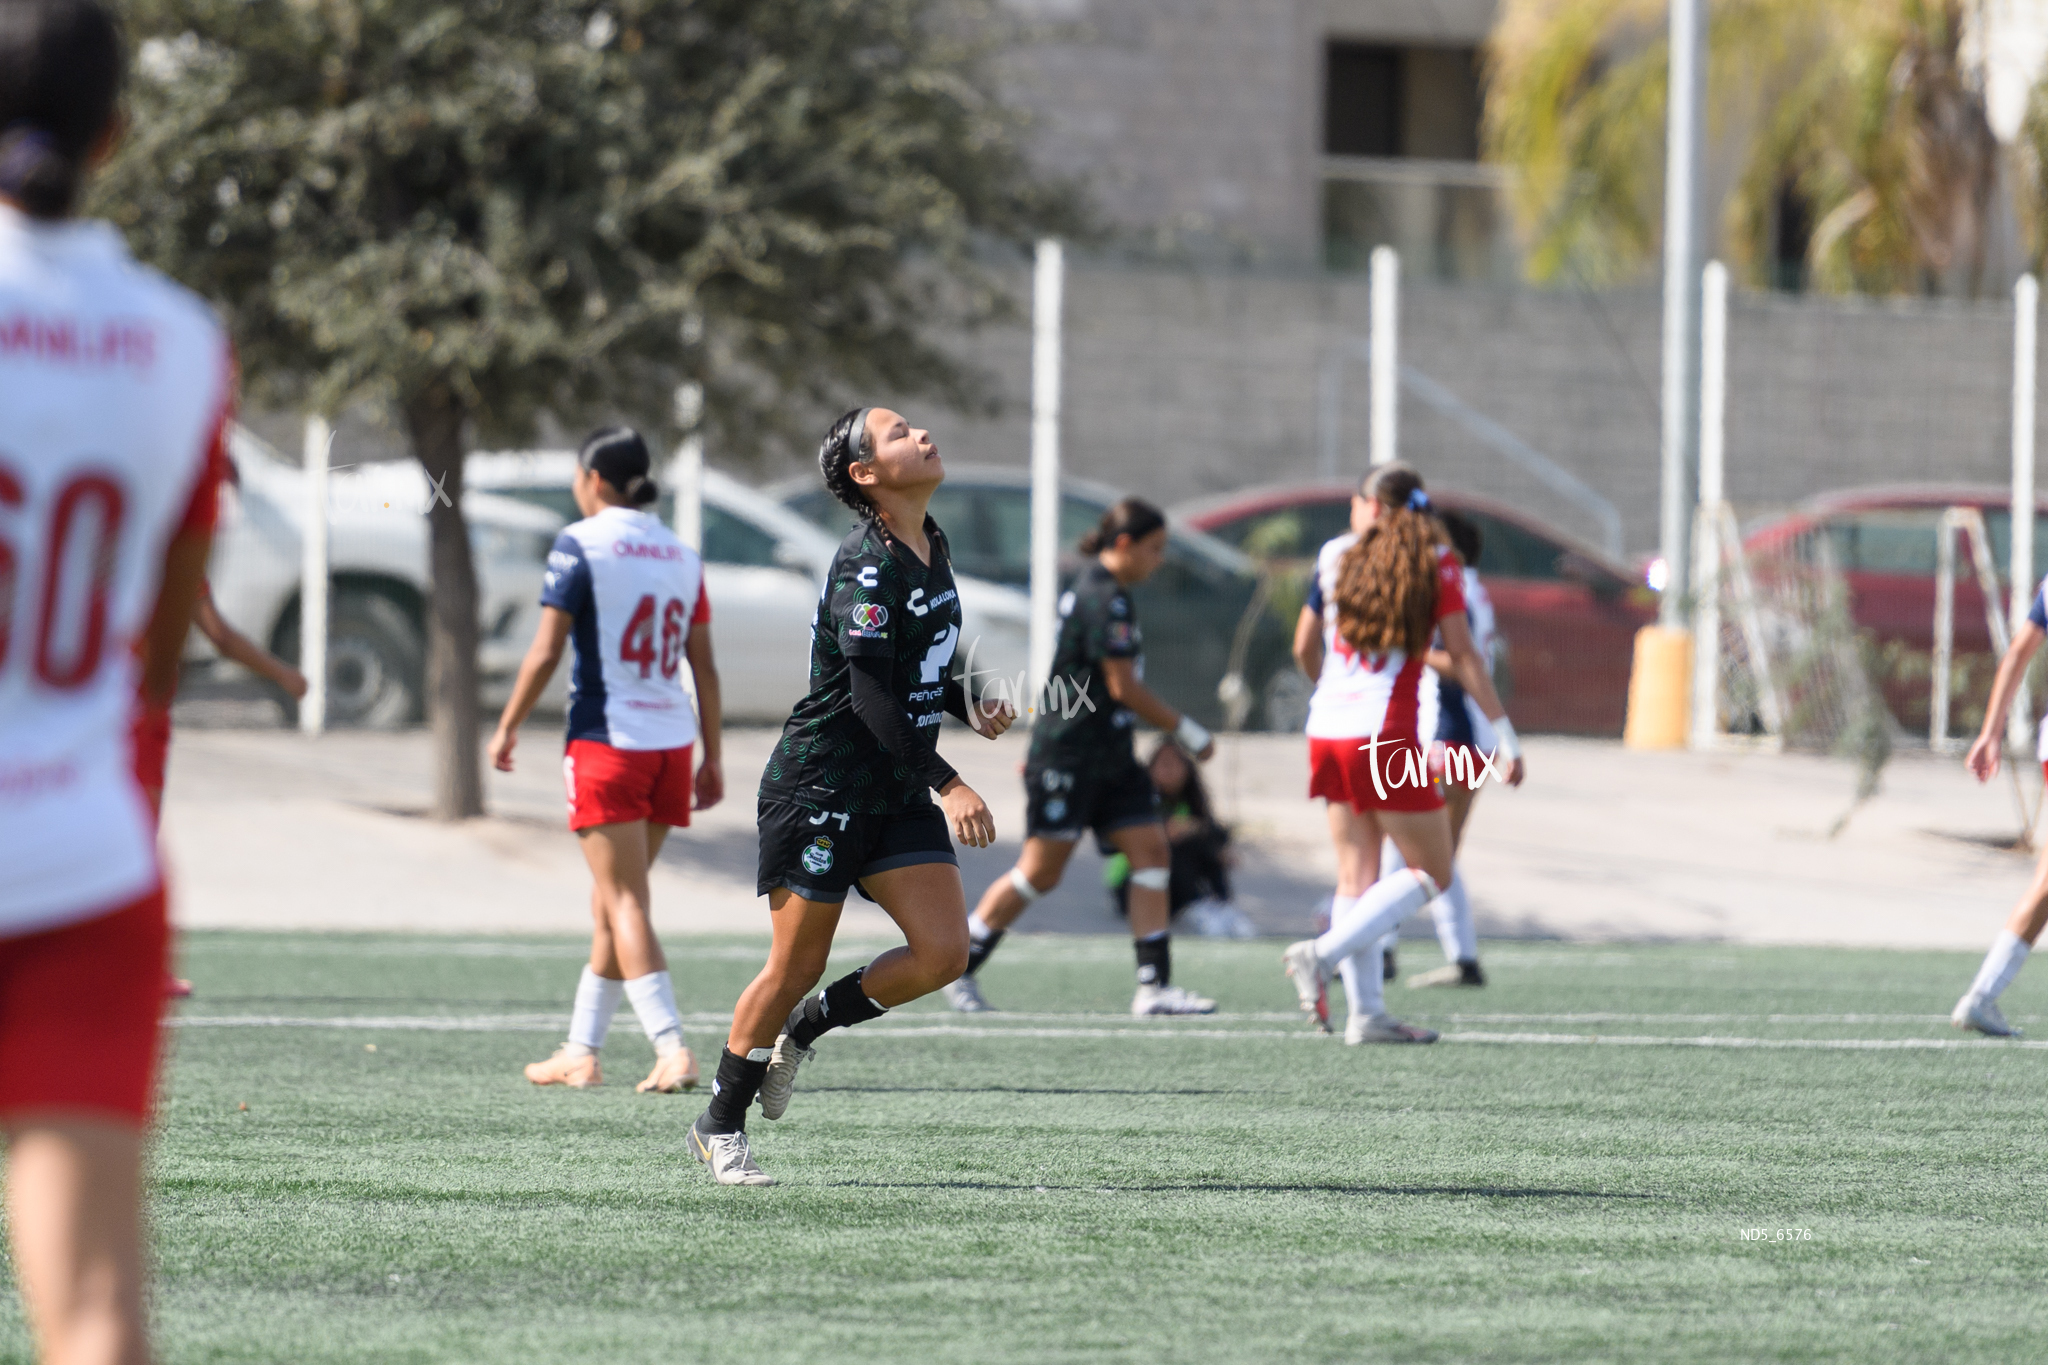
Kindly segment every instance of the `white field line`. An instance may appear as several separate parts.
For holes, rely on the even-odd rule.
[[[1766,1050],[1874,1051],[1897,1050],[1947,1050],[1992,1047],[2032,1050],[2048,1048],[2048,1040],[2008,1040],[1953,1038],[1857,1039],[1794,1039],[1717,1035],[1694,1036],[1612,1035],[1577,1033],[1456,1031],[1444,1033],[1444,1042],[1507,1045],[1672,1047]],[[1267,1029],[1159,1027],[1159,1021],[1133,1021],[1120,1027],[996,1027],[963,1023],[936,1025],[908,1024],[868,1028],[844,1035],[852,1038],[889,1039],[936,1037],[965,1038],[1203,1040],[1266,1039],[1318,1040],[1322,1036],[1307,1028]],[[447,1032],[554,1032],[564,1026],[560,1015],[510,1014],[458,1016],[293,1016],[271,1015],[185,1016],[170,1021],[180,1028],[301,1028],[331,1030]],[[729,1016],[693,1017],[703,1022],[722,1022]]]
[[[1750,1023],[1780,1025],[1930,1024],[1947,1022],[1947,1015],[1884,1013],[1797,1014],[1706,1013],[1682,1014],[1594,1012],[1572,1013],[1415,1013],[1411,1017],[1454,1024],[1689,1024]],[[474,1029],[566,1026],[567,1008],[557,1012],[466,1016],[293,1016],[247,1015],[189,1016],[179,1021],[186,1027],[282,1026]],[[1012,1024],[1051,1024],[1062,1025],[1121,1024],[1127,1028],[1216,1030],[1220,1024],[1306,1022],[1299,1011],[1223,1012],[1207,1016],[1137,1019],[1120,1012],[1041,1012],[999,1011],[967,1027],[983,1031],[1013,1031]],[[869,1026],[895,1030],[924,1021],[957,1019],[950,1011],[915,1009],[892,1012]],[[687,1025],[729,1024],[730,1012],[694,1011],[680,1016]],[[614,1016],[616,1025],[632,1025],[638,1021],[624,1008]],[[2038,1016],[2014,1015],[2015,1020],[2030,1021]]]

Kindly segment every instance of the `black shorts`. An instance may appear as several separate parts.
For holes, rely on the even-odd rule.
[[[1134,762],[1110,768],[1062,767],[1057,758],[1050,762],[1029,761],[1024,772],[1027,791],[1026,836],[1062,840],[1077,840],[1085,830],[1102,836],[1122,828],[1158,822],[1162,819],[1159,797],[1147,770]]]
[[[889,814],[851,813],[809,809],[792,803],[762,799],[758,805],[759,859],[756,893],[764,895],[783,887],[806,899],[824,903],[843,902],[856,881],[880,872],[925,863],[958,864],[944,814],[935,804]]]

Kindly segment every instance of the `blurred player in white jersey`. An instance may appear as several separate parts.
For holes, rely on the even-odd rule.
[[[1455,662],[1438,641],[1425,657],[1434,677],[1438,700],[1433,767],[1437,769],[1451,829],[1454,864],[1451,886],[1430,906],[1447,965],[1409,977],[1408,987],[1481,987],[1486,983],[1478,959],[1476,929],[1465,879],[1455,861],[1479,789],[1463,776],[1484,771],[1483,755],[1492,756],[1498,749],[1498,734],[1477,700],[1455,681]],[[1496,617],[1476,566],[1483,547],[1482,533],[1474,521],[1454,511],[1444,511],[1438,517],[1463,562],[1462,587],[1465,614],[1475,650],[1491,673]],[[1383,846],[1383,871],[1406,865],[1398,848],[1389,839]]]
[[[1311,796],[1325,799],[1340,867],[1329,932],[1290,946],[1282,958],[1305,1009],[1327,1019],[1326,982],[1341,969],[1351,1006],[1346,1042],[1427,1043],[1437,1035],[1394,1019],[1384,1009],[1379,942],[1453,880],[1452,843],[1443,795],[1429,770],[1427,736],[1436,735],[1436,689],[1425,685],[1425,654],[1435,631],[1456,674],[1494,725],[1510,783],[1522,780],[1519,745],[1476,650],[1464,614],[1462,567],[1413,469],[1390,463],[1367,475],[1352,503],[1353,532],[1329,542],[1318,555],[1316,582],[1296,628],[1295,658],[1317,680],[1307,728],[1311,755]],[[1409,866],[1383,874],[1379,865],[1383,835],[1398,846]]]
[[[167,701],[209,551],[234,367],[225,333],[201,301],[135,263],[111,226],[71,218],[88,172],[113,149],[125,52],[116,22],[93,0],[0,0],[0,1126],[7,1138],[7,1198],[15,1274],[44,1360],[141,1363],[148,1355],[142,1307],[141,1149],[152,1098],[168,956],[166,905],[151,809],[132,772],[129,731],[135,700]]]
[[[572,639],[574,654],[564,767],[570,819],[593,875],[593,945],[576,994],[567,1041],[551,1058],[525,1068],[529,1081],[583,1088],[603,1083],[598,1055],[622,996],[630,1001],[657,1054],[655,1066],[637,1090],[670,1093],[696,1086],[700,1073],[684,1038],[665,956],[650,922],[649,870],[668,832],[722,799],[721,707],[701,558],[644,508],[658,499],[646,443],[628,427],[597,431],[582,445],[573,492],[584,519],[564,528],[551,551],[541,599],[543,618],[489,748],[494,766],[510,772],[517,733]],[[699,728],[680,674],[687,660],[702,714],[702,764],[691,772]]]
[[[1996,1001],[2013,980],[2048,921],[2048,846],[2044,846],[2037,861],[2035,876],[1987,954],[1972,984],[1955,1006],[1950,1019],[1954,1026],[1998,1037],[2016,1036],[2021,1031],[2007,1022]],[[2048,580],[2036,592],[2027,617],[2001,659],[1980,732],[1965,758],[1969,771],[1985,782],[1998,773],[2009,710],[2023,683],[2030,662],[2048,636]],[[2037,755],[2048,778],[2048,717],[2044,717],[2037,738]]]

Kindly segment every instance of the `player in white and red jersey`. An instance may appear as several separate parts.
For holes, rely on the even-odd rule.
[[[2048,922],[2048,846],[2043,847],[2031,882],[1992,945],[1971,984],[1952,1010],[1951,1024],[1995,1037],[2017,1036],[2021,1030],[2007,1022],[1996,1001],[2014,979]],[[2026,621],[2018,628],[2000,663],[1980,731],[1967,754],[1966,766],[1982,782],[1996,775],[2000,766],[2009,710],[2022,686],[2032,660],[2048,635],[2048,580],[2043,580],[2035,593]],[[2036,755],[2048,779],[2048,716],[2044,716],[2038,732]]]
[[[525,1068],[533,1083],[588,1087],[603,1083],[597,1056],[622,996],[629,999],[658,1056],[638,1091],[672,1093],[698,1084],[697,1063],[685,1043],[665,956],[650,924],[649,868],[670,828],[689,825],[692,808],[708,809],[722,797],[720,702],[701,558],[644,508],[658,498],[645,441],[628,427],[612,427],[593,434],[581,448],[573,496],[586,517],[562,530],[550,554],[541,598],[543,618],[489,749],[495,766],[510,772],[518,727],[530,712],[571,639],[574,651],[564,770],[571,828],[576,832],[594,877],[592,954],[578,987],[567,1041],[551,1058]],[[702,714],[703,761],[691,772],[699,724],[680,675],[687,659]]]
[[[1371,959],[1344,971],[1352,1011],[1346,1042],[1430,1042],[1437,1035],[1393,1020],[1384,1010],[1378,942],[1450,884],[1453,870],[1449,822],[1428,762],[1436,725],[1436,689],[1424,656],[1435,631],[1455,672],[1494,725],[1510,783],[1522,780],[1519,745],[1472,640],[1464,614],[1461,564],[1434,515],[1418,474],[1403,464],[1375,468],[1352,499],[1352,531],[1319,552],[1316,582],[1296,628],[1295,657],[1318,680],[1308,719],[1312,796],[1326,799],[1340,876],[1328,933],[1289,946],[1283,960],[1307,1010],[1326,1020],[1326,982],[1332,970],[1371,949]],[[1410,866],[1381,877],[1379,857],[1382,835],[1392,839]]]
[[[165,897],[151,812],[130,768],[129,725],[137,696],[167,700],[209,549],[234,370],[225,333],[201,301],[134,262],[111,226],[70,217],[88,171],[112,150],[125,52],[116,22],[94,0],[0,0],[0,547],[0,1128],[6,1132],[8,1200],[15,1269],[45,1360],[138,1362],[146,1356],[140,1214],[143,1134],[151,1101],[169,952]]]

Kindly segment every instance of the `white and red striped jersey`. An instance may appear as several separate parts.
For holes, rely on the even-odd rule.
[[[1390,741],[1427,742],[1436,734],[1437,689],[1435,676],[1422,659],[1397,650],[1377,655],[1362,655],[1345,642],[1337,630],[1336,583],[1341,557],[1358,539],[1348,532],[1326,543],[1318,554],[1308,605],[1322,615],[1325,649],[1321,672],[1311,699],[1306,734],[1313,738],[1339,739],[1381,736]],[[1463,573],[1454,552],[1445,546],[1439,550],[1436,621],[1464,610]]]
[[[0,204],[0,591],[0,938],[50,928],[120,908],[153,891],[160,880],[154,822],[130,769],[129,732],[139,674],[136,648],[159,596],[166,547],[183,526],[210,530],[233,388],[231,352],[223,329],[200,299],[134,262],[112,227],[93,221],[38,222]]]
[[[711,619],[700,557],[650,513],[614,505],[563,529],[550,553],[540,604],[570,613],[574,654],[567,739],[593,740],[626,750],[663,750],[693,744],[697,734],[695,715],[681,675],[686,662],[684,647],[691,628]]]

